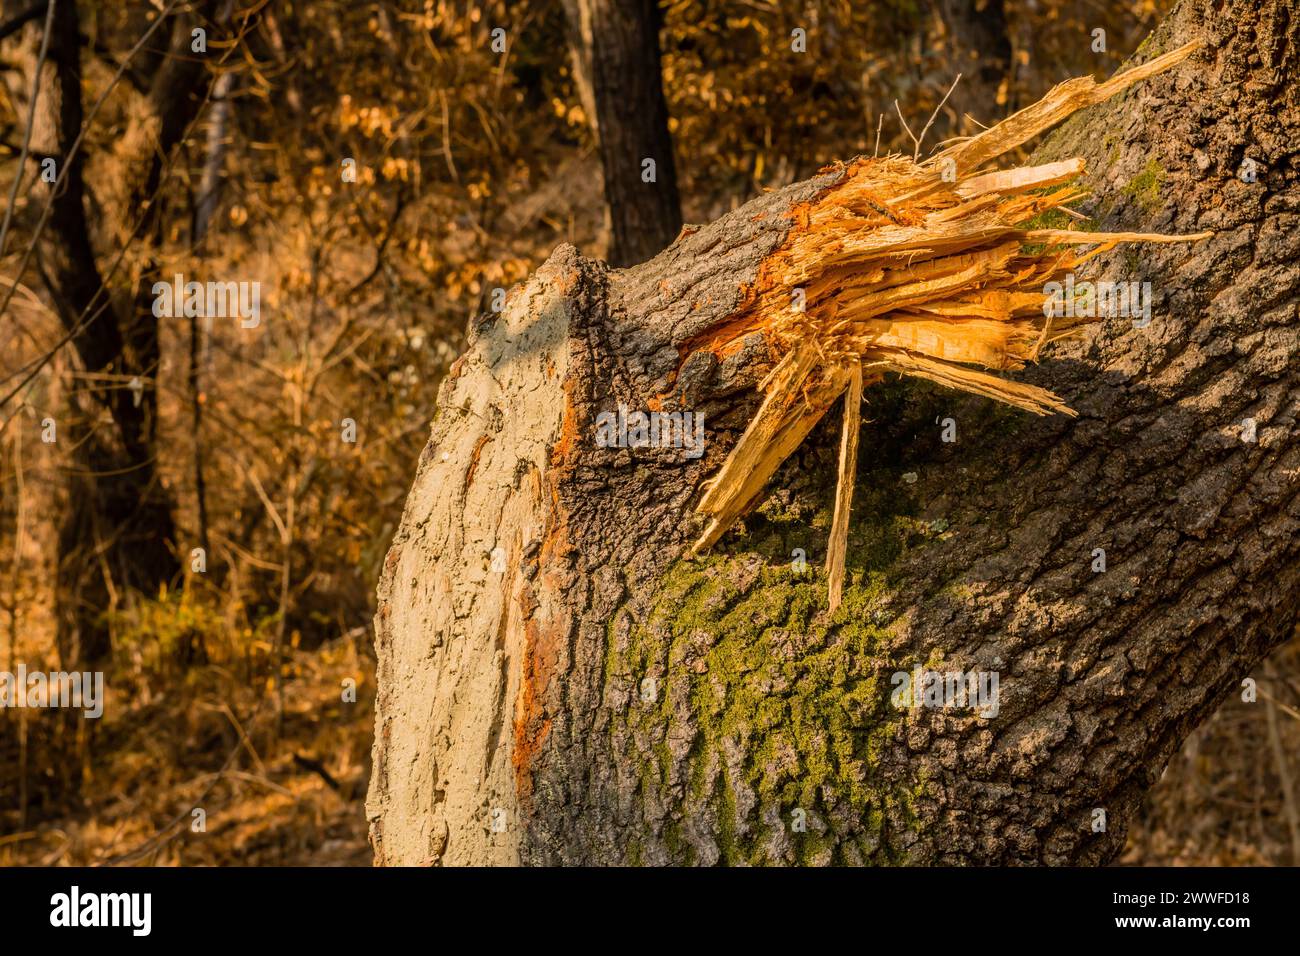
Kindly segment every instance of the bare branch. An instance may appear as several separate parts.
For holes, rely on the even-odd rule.
[[[4,39],[21,29],[27,23],[37,18],[43,10],[47,9],[52,16],[54,4],[53,0],[47,3],[46,0],[36,0],[25,8],[8,21],[0,25],[0,40]],[[48,31],[48,19],[46,30]]]

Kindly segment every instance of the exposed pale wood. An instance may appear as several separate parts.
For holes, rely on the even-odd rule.
[[[734,487],[745,479],[751,457],[779,431],[784,414],[811,372],[818,355],[811,342],[805,341],[790,352],[765,381],[766,397],[727,461],[709,484],[697,507],[700,512],[713,512],[729,497]]]
[[[789,371],[772,388],[760,409],[697,507],[697,512],[710,516],[710,522],[693,547],[697,553],[711,546],[753,503],[777,468],[804,439],[838,397],[847,383],[847,372],[837,366],[827,377],[809,384],[818,355],[811,342],[803,344]]]
[[[1085,169],[1082,159],[1071,158],[1036,166],[971,175],[975,168],[1068,116],[1184,59],[1197,45],[1193,42],[1100,85],[1085,77],[1058,85],[1039,103],[921,165],[900,155],[858,160],[839,167],[846,175],[817,201],[794,209],[795,226],[786,244],[768,263],[751,305],[708,341],[714,354],[731,354],[733,340],[760,331],[783,358],[759,387],[766,398],[695,508],[709,520],[693,547],[697,553],[713,545],[761,497],[764,484],[848,385],[844,369],[870,366],[877,377],[890,370],[991,398],[1037,414],[1074,413],[1052,392],[973,370],[958,362],[1006,371],[1036,360],[1044,343],[1073,334],[1096,317],[1052,317],[1043,308],[1046,285],[1117,242],[1179,242],[1210,238],[1209,232],[1180,236],[1133,232],[1107,233],[1023,227],[1038,214],[1067,207],[1086,193],[1069,182]],[[843,586],[844,533],[852,490],[842,459],[833,533],[827,558],[833,607]],[[958,177],[937,175],[949,159],[957,164]],[[805,310],[788,308],[796,290],[804,294]],[[1097,247],[1085,255],[1070,250],[1083,244]]]
[[[1056,395],[1045,389],[990,375],[962,366],[904,350],[889,350],[889,369],[929,380],[939,384],[992,398],[1040,415],[1058,413],[1072,416],[1076,414]]]
[[[930,159],[926,165],[937,166],[948,160],[956,162],[959,173],[971,172],[1062,121],[1079,110],[1103,101],[1134,84],[1176,65],[1202,46],[1200,40],[1195,40],[1098,85],[1091,77],[1074,78],[1057,85],[1038,102],[1016,113],[975,137],[948,148]]]
[[[1025,230],[1023,234],[1027,240],[1046,240],[1059,243],[1078,244],[1087,244],[1129,242],[1171,243],[1204,240],[1214,237],[1214,233],[1210,231],[1181,235],[1169,235],[1157,233],[1120,232],[1110,233],[1054,229]]]
[[[957,185],[956,192],[965,198],[974,198],[990,193],[1007,195],[1026,190],[1064,183],[1081,174],[1084,169],[1084,161],[1078,158],[1038,166],[996,171],[967,179]]]
[[[848,386],[844,394],[844,411],[839,454],[836,500],[830,535],[826,565],[829,582],[829,608],[832,613],[839,605],[842,598],[852,495],[856,473],[856,463],[861,425],[861,408],[863,389],[863,371],[860,362],[854,362],[849,369]]]

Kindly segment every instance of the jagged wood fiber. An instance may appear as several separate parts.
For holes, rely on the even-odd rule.
[[[693,547],[697,553],[710,547],[757,501],[769,478],[852,383],[876,384],[891,372],[925,378],[1041,414],[1072,411],[1051,391],[974,371],[963,362],[997,370],[1020,369],[1049,340],[1077,332],[1088,318],[1053,322],[1043,289],[1090,258],[1070,251],[1084,242],[1106,250],[1121,242],[1198,240],[1213,235],[1172,236],[1026,228],[1032,217],[1062,209],[1083,196],[1077,188],[1032,192],[1070,180],[1084,169],[1081,159],[989,173],[981,166],[1078,111],[1181,62],[1200,45],[1193,41],[1098,85],[1089,76],[1059,84],[1041,100],[967,141],[958,143],[924,164],[899,156],[855,160],[832,190],[794,211],[796,225],[783,248],[763,265],[759,287],[739,315],[707,340],[709,348],[724,355],[747,335],[759,332],[782,361],[761,386],[766,396],[757,414],[695,508],[710,520]],[[841,603],[851,491],[841,481],[826,565],[831,612]],[[844,426],[856,428],[856,408]]]

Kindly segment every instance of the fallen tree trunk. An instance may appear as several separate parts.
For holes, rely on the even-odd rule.
[[[763,196],[633,269],[618,272],[562,246],[497,315],[484,318],[440,391],[438,414],[382,578],[376,628],[379,691],[369,818],[378,863],[1101,863],[1118,854],[1135,807],[1180,744],[1296,626],[1300,599],[1300,448],[1295,417],[1300,394],[1300,191],[1297,187],[1296,1],[1183,3],[1147,44],[1142,61],[1201,37],[1205,48],[1181,65],[1075,117],[1038,152],[1044,162],[1082,155],[1101,229],[1217,234],[1199,245],[1128,247],[1094,258],[1088,276],[1152,283],[1151,324],[1111,318],[1016,377],[1059,394],[1079,415],[1041,418],[928,384],[888,383],[867,388],[842,601],[831,613],[819,564],[827,546],[837,478],[838,415],[833,411],[773,476],[765,503],[699,558],[688,554],[703,525],[692,510],[753,416],[773,358],[762,333],[728,334],[764,282],[764,267],[799,237],[804,209],[841,183],[844,168]],[[894,706],[899,677],[917,670],[998,676],[992,707]],[[628,448],[596,437],[620,434],[619,409],[703,414],[704,448]]]

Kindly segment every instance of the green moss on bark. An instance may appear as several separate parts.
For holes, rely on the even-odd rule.
[[[1150,213],[1157,211],[1161,203],[1161,195],[1167,172],[1154,157],[1149,159],[1141,172],[1123,188],[1122,192],[1135,200],[1145,212]]]
[[[649,610],[618,639],[611,623],[606,655],[606,686],[630,689],[630,705],[611,714],[612,744],[648,820],[659,814],[659,838],[669,858],[678,863],[774,864],[893,863],[903,859],[897,837],[915,825],[914,800],[924,787],[911,771],[883,768],[880,761],[897,747],[906,715],[890,706],[889,674],[909,665],[890,659],[887,601],[890,568],[910,540],[938,533],[913,517],[913,507],[902,492],[895,474],[883,485],[864,481],[855,498],[844,600],[833,616],[827,612],[826,580],[819,567],[825,531],[817,538],[818,508],[809,522],[801,520],[807,509],[769,502],[745,533],[704,558],[679,560],[663,577]],[[809,570],[799,574],[789,555],[796,546],[805,549]],[[657,681],[655,699],[643,700],[639,692],[646,676]]]

